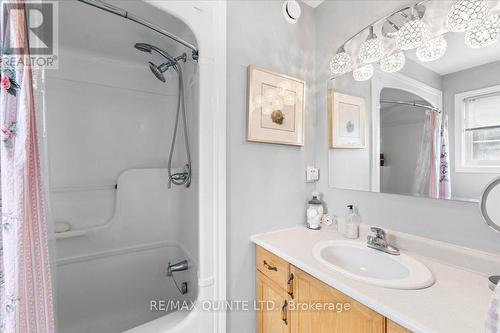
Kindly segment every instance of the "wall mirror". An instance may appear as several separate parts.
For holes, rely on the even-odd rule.
[[[332,133],[332,128],[346,128],[353,133],[353,124],[364,129],[366,136],[365,145],[356,147],[336,147],[329,144],[328,155],[329,187],[453,200],[478,201],[485,186],[500,175],[500,15],[500,1],[476,1],[473,9],[480,17],[473,23],[466,20],[468,8],[456,8],[457,2],[431,0],[399,10],[377,21],[347,41],[332,58],[331,66],[332,76],[328,83],[329,103],[328,112],[347,113],[344,117],[335,117],[342,124],[329,124],[329,140],[340,133]],[[335,103],[336,96],[351,96],[365,100],[364,116],[360,116],[361,110],[353,112],[353,106],[343,108],[339,102]]]
[[[481,197],[480,203],[480,207],[481,213],[487,224],[495,230],[500,232],[500,178],[496,178],[491,182],[487,185]]]

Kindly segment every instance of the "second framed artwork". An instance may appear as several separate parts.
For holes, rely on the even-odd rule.
[[[366,148],[366,110],[364,98],[345,94],[328,90],[328,96],[329,148]]]
[[[305,83],[303,80],[252,65],[248,66],[248,141],[302,146],[304,143],[304,113]]]

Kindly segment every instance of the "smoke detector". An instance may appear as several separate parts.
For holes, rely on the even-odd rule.
[[[283,15],[284,16],[286,21],[291,24],[295,24],[297,22],[301,15],[301,8],[298,2],[294,0],[288,0],[283,3],[282,7],[282,11]]]

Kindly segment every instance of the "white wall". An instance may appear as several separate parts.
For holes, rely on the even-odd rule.
[[[286,24],[281,14],[282,1],[229,1],[227,9],[227,97],[228,122],[227,145],[228,194],[227,211],[228,300],[255,300],[255,250],[248,238],[253,234],[303,224],[306,201],[314,187],[304,183],[304,167],[314,162],[321,168],[321,179],[316,188],[323,192],[330,212],[343,214],[348,203],[358,204],[363,220],[367,223],[485,250],[500,253],[500,236],[491,231],[481,219],[476,205],[460,202],[429,200],[395,195],[331,189],[328,185],[328,158],[326,97],[329,74],[328,66],[330,58],[343,41],[358,30],[393,9],[411,1],[326,1],[314,10],[302,4],[302,16],[296,25]],[[307,86],[306,109],[306,139],[304,148],[246,142],[247,67],[250,63],[306,79]],[[255,332],[256,318],[254,311],[228,312],[228,332]],[[403,73],[441,90],[441,77],[429,70],[425,70],[409,60]],[[370,90],[370,83],[357,83],[358,95]]]
[[[255,300],[255,247],[251,244],[249,239],[252,234],[287,227],[304,223],[304,213],[307,199],[315,186],[305,184],[305,166],[314,160],[313,140],[315,103],[314,76],[314,13],[312,8],[302,5],[302,16],[296,26],[286,23],[281,13],[282,1],[227,1],[227,31],[228,35],[227,66],[227,121],[227,152],[228,192],[227,239],[228,299],[237,300]],[[247,108],[247,67],[250,63],[304,79],[306,83],[305,147],[300,147],[246,142]],[[229,312],[227,332],[255,332],[256,318],[254,311]]]
[[[416,198],[394,195],[333,189],[328,186],[328,179],[322,178],[318,184],[318,189],[323,193],[330,212],[338,214],[345,214],[345,206],[350,203],[357,205],[364,222],[370,224],[388,228],[496,253],[500,253],[500,235],[492,231],[483,221],[479,213],[477,204],[469,203]],[[326,1],[317,8],[315,13],[316,31],[316,77],[318,89],[316,96],[317,113],[316,144],[316,163],[323,170],[328,170],[327,124],[326,99],[328,72],[328,62],[335,50],[344,40],[357,31],[360,27],[365,26],[379,17],[403,5],[406,1]],[[435,82],[434,87],[438,88],[439,82]]]

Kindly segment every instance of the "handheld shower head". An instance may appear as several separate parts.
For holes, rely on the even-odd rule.
[[[151,53],[152,47],[152,45],[144,43],[136,43],[134,46],[136,49],[142,51],[142,52],[146,52]]]

